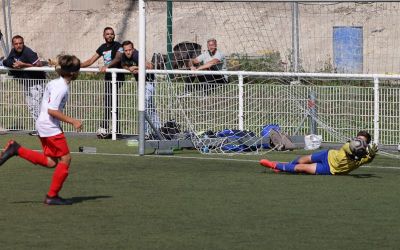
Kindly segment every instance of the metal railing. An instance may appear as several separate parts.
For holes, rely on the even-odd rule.
[[[288,134],[296,132],[303,134],[309,133],[309,121],[304,122],[304,117],[309,115],[307,111],[308,95],[312,92],[316,93],[318,133],[323,135],[324,141],[339,141],[339,138],[332,134],[332,130],[345,135],[351,134],[358,130],[365,129],[372,131],[375,142],[394,145],[400,141],[400,86],[382,87],[381,80],[400,80],[400,75],[340,74],[257,72],[230,71],[222,72],[174,70],[146,70],[146,73],[156,73],[157,83],[154,95],[155,107],[162,123],[173,118],[186,130],[194,131],[215,130],[230,128],[253,130],[258,134],[264,125],[270,123],[279,123]],[[71,85],[70,98],[66,111],[69,114],[85,121],[85,133],[96,133],[97,125],[102,121],[104,114],[103,90],[104,80],[78,80]],[[136,81],[127,81],[120,87],[121,83],[116,81],[116,73],[130,73],[121,69],[108,69],[113,74],[112,89],[111,128],[112,138],[116,140],[117,123],[121,124],[122,134],[138,134],[138,124],[137,114],[138,90]],[[17,121],[23,125],[17,129],[28,130],[33,129],[33,121],[28,113],[27,104],[22,97],[24,92],[15,79],[3,79],[1,83],[0,116],[1,125],[9,129],[13,129],[11,125]],[[184,88],[187,83],[171,81],[167,75],[173,74],[178,75],[228,74],[238,80],[217,87],[208,97],[201,91],[194,92],[191,96],[183,96]],[[315,79],[327,81],[327,85],[292,85],[279,79]],[[369,82],[367,86],[328,85],[331,79],[361,80]],[[247,77],[258,77],[264,79],[278,79],[275,83],[245,84]],[[54,67],[29,68],[36,71],[54,72]],[[95,67],[80,70],[84,72],[99,72]],[[72,131],[72,127],[65,125],[65,131]],[[0,71],[8,71],[8,68],[0,67]],[[42,86],[47,82],[41,82]],[[117,118],[117,110],[120,114]],[[299,129],[300,124],[304,127]]]

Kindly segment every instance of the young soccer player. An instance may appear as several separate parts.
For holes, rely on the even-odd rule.
[[[314,153],[310,155],[302,156],[291,162],[275,162],[263,159],[259,162],[263,166],[272,169],[276,172],[281,172],[279,171],[294,173],[300,173],[320,175],[329,175],[346,174],[356,169],[362,165],[371,162],[374,158],[378,150],[377,144],[372,143],[370,146],[371,136],[367,131],[359,131],[356,138],[346,143],[338,150],[325,150]]]
[[[48,205],[71,205],[72,201],[64,199],[58,195],[68,175],[69,166],[71,161],[71,157],[66,139],[59,122],[62,121],[71,124],[79,132],[82,127],[82,122],[66,115],[63,112],[68,96],[70,82],[77,78],[80,68],[80,60],[76,57],[72,55],[63,55],[58,57],[58,65],[55,69],[60,76],[60,78],[51,81],[47,84],[42,101],[40,115],[36,122],[36,126],[43,149],[43,154],[24,147],[11,139],[6,146],[0,158],[0,166],[6,162],[10,158],[17,155],[22,158],[35,164],[50,168],[55,168],[50,187],[48,192],[45,198],[44,203]]]

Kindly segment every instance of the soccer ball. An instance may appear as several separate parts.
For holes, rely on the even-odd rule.
[[[351,140],[350,143],[350,149],[354,156],[358,158],[361,158],[368,154],[367,148],[368,146],[367,144],[364,140],[355,138],[356,139]]]
[[[97,131],[96,136],[97,134],[97,138],[102,139],[107,139],[110,135],[105,128],[101,128],[101,126]]]

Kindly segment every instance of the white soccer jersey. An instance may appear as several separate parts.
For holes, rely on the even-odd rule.
[[[60,125],[60,121],[48,114],[48,109],[54,110],[58,110],[62,112],[64,108],[68,98],[68,94],[69,90],[67,82],[61,77],[60,78],[53,80],[48,83],[44,92],[41,107],[40,115],[36,122],[36,128],[38,132],[40,137],[48,137],[56,135],[62,132]]]

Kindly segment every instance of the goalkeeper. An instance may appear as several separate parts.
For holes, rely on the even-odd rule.
[[[302,173],[320,175],[331,175],[346,174],[356,169],[364,164],[370,163],[374,158],[378,150],[377,144],[371,143],[371,135],[365,131],[360,131],[354,139],[346,143],[338,150],[325,150],[314,153],[310,155],[302,156],[289,163],[285,162],[275,162],[264,159],[260,160],[260,164],[265,167],[273,169],[276,172]]]

